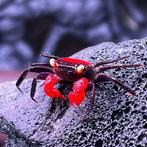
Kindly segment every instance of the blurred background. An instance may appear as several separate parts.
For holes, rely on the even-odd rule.
[[[40,52],[45,52],[49,54],[53,54],[59,56],[69,56],[78,51],[86,47],[90,46],[106,41],[121,42],[129,39],[140,38],[147,36],[147,0],[79,0],[0,0],[0,82],[17,79],[20,72],[24,70],[30,63],[35,62],[48,62],[39,56]]]

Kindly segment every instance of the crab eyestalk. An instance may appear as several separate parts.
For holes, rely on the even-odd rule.
[[[50,65],[54,68],[56,63],[55,64],[55,59],[51,58],[49,61]]]
[[[82,65],[80,65],[76,68],[76,72],[79,74],[80,74],[84,71],[85,67],[85,66],[81,64]]]

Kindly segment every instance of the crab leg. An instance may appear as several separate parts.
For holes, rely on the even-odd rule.
[[[39,66],[50,67],[50,64],[46,63],[32,63],[31,65],[32,67]]]
[[[22,73],[16,83],[16,87],[22,92],[22,91],[19,87],[20,85],[26,77],[29,72],[37,73],[46,72],[50,72],[54,73],[53,69],[48,67],[44,67],[38,66],[37,67],[33,67],[26,70]]]
[[[138,66],[143,67],[143,64],[118,64],[116,65],[111,65],[107,66],[99,67],[96,68],[97,73],[98,73],[108,70],[117,68],[121,67],[119,68],[125,68],[136,67],[140,67]]]
[[[38,78],[40,80],[45,80],[49,73],[48,72],[45,72],[41,73],[34,77],[32,83],[30,96],[32,99],[33,100],[36,102],[37,102],[34,98],[34,97],[36,90],[37,82]]]
[[[86,115],[85,113],[81,120],[83,122],[87,120],[89,116],[89,114],[91,111],[94,105],[95,91],[95,85],[94,81],[90,81],[92,82],[89,82],[89,85],[93,86],[92,87],[90,94],[92,94],[87,96],[90,97],[90,104],[86,111]]]
[[[45,53],[41,53],[40,55],[47,58],[51,58],[58,59],[59,57]]]
[[[132,95],[136,95],[135,91],[134,91],[130,88],[125,85],[120,81],[119,81],[116,79],[112,77],[108,76],[104,74],[98,74],[97,79],[98,83],[99,82],[112,81],[113,82],[117,85],[124,89],[125,90]]]
[[[87,108],[87,113],[89,113],[89,110],[90,112],[94,104],[94,100],[95,92],[95,85],[93,81],[91,82],[92,88],[91,93],[90,98],[91,96],[90,105],[88,109]]]
[[[0,132],[0,145],[1,147],[5,147],[6,145],[5,146],[6,143],[5,142],[8,137],[5,133]]]
[[[85,97],[85,91],[88,87],[88,79],[84,78],[83,78],[79,79],[79,80],[75,82],[72,88],[72,90],[69,94],[69,96],[68,94],[69,100],[71,105],[75,105],[79,106],[81,104]]]
[[[100,66],[106,64],[108,64],[120,61],[121,60],[128,58],[130,56],[123,56],[125,57],[121,57],[113,60],[104,61],[96,63],[95,67]]]

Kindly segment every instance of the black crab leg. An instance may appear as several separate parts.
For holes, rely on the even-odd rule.
[[[81,121],[83,122],[84,121],[88,119],[88,116],[92,109],[94,105],[95,91],[95,85],[94,81],[90,81],[91,86],[92,84],[92,89],[89,96],[90,98],[90,102],[89,106],[86,111],[86,113],[82,119]]]
[[[59,57],[45,53],[41,53],[40,55],[42,56],[50,59],[50,58],[59,59]],[[49,63],[32,63],[31,66],[44,66],[51,67]]]
[[[98,73],[112,69],[119,68],[124,68],[137,67],[142,67],[145,65],[141,64],[117,64],[115,65],[111,65],[99,67],[96,68],[96,72]]]
[[[51,67],[49,63],[32,63],[31,66],[33,67],[38,66]]]
[[[95,85],[94,81],[91,81],[90,85],[91,84],[92,85],[92,89],[90,93],[91,93],[90,97],[91,99],[90,100],[90,104],[87,110],[87,114],[89,114],[92,109],[94,105],[94,101],[95,93]]]
[[[34,99],[35,91],[36,93],[37,80],[45,80],[49,74],[48,72],[45,72],[41,73],[37,75],[34,77],[32,82],[31,89],[30,96],[33,101],[38,102]]]
[[[6,144],[5,142],[8,137],[5,133],[0,132],[0,147],[6,147],[5,143]]]
[[[43,53],[39,54],[44,57],[49,58],[59,59],[59,57],[45,53]]]
[[[53,69],[48,67],[43,67],[37,66],[39,67],[35,66],[37,67],[32,67],[24,71],[20,76],[16,83],[16,86],[21,93],[22,91],[19,87],[23,81],[26,77],[29,72],[35,73],[48,72],[54,73]]]
[[[128,58],[130,56],[123,56],[125,57],[120,57],[116,59],[112,60],[104,61],[96,63],[95,67],[103,65],[112,63],[117,62],[124,59]]]
[[[136,95],[135,91],[134,91],[130,88],[125,85],[120,81],[114,78],[115,77],[108,76],[104,74],[98,74],[96,81],[99,82],[111,81],[115,83],[115,84],[119,86],[123,89],[125,90],[132,95]]]

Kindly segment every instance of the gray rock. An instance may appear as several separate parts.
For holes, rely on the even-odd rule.
[[[44,95],[40,86],[41,83],[38,84],[37,91],[35,97],[39,103],[35,103],[30,99],[29,95],[31,80],[25,80],[21,87],[25,94],[21,94],[15,87],[15,82],[4,83],[0,85],[0,120],[1,124],[0,129],[8,134],[9,138],[7,141],[7,145],[12,146],[55,146],[59,147],[64,146],[77,146],[93,146],[97,147],[108,146],[147,146],[147,66],[147,38],[139,40],[133,40],[117,44],[110,42],[102,43],[92,47],[87,48],[73,55],[73,57],[87,60],[95,63],[103,60],[107,60],[116,58],[119,56],[124,56],[129,55],[129,58],[119,63],[127,63],[129,64],[142,63],[146,66],[143,68],[131,68],[124,70],[117,69],[109,71],[106,73],[114,76],[136,91],[137,95],[135,96],[130,96],[126,94],[126,92],[112,83],[105,83],[97,84],[96,89],[95,104],[93,110],[90,115],[90,120],[86,122],[82,123],[80,121],[89,102],[87,96],[85,102],[81,106],[82,112],[77,108],[69,107],[61,117],[56,119],[56,112],[51,109],[52,100]]]

